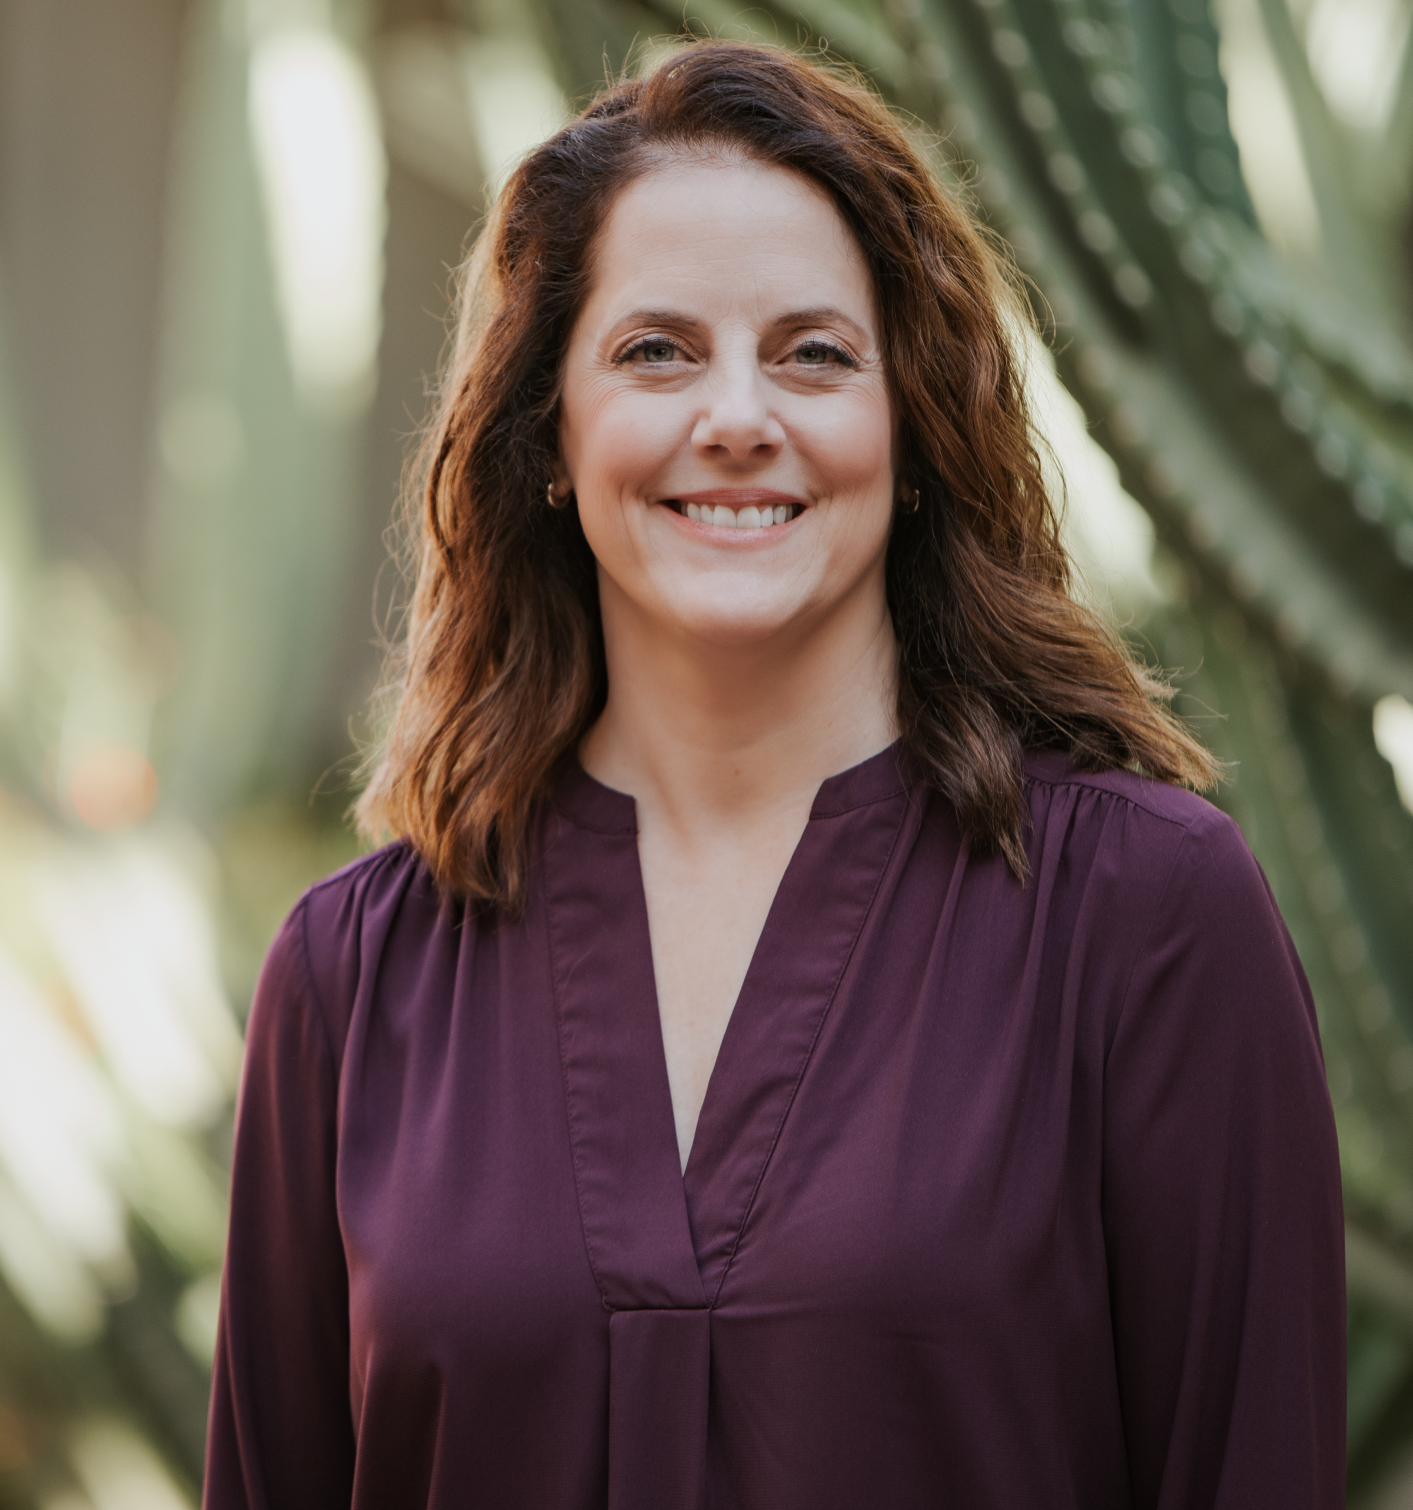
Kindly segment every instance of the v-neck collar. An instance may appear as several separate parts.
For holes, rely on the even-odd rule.
[[[806,827],[773,900],[713,1067],[685,1173],[681,1173],[661,1031],[633,798],[598,783],[575,762],[565,765],[547,816],[543,876],[570,1137],[586,1248],[608,1309],[705,1308],[713,1304],[780,1136],[817,1038],[902,828],[912,784],[896,744],[820,785]]]

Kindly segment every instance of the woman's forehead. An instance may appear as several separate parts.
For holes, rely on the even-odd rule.
[[[794,307],[836,305],[864,327],[873,325],[873,283],[857,241],[825,192],[803,175],[746,157],[715,154],[667,157],[627,185],[612,204],[595,246],[594,270],[585,312],[593,323],[631,308],[654,308],[694,301],[720,305],[723,300],[763,300],[773,306],[784,300]]]

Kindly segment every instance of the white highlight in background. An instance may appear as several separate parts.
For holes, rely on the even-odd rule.
[[[1243,177],[1265,236],[1279,249],[1298,256],[1316,255],[1320,242],[1319,212],[1305,163],[1298,127],[1259,10],[1259,0],[1215,0],[1213,10],[1220,32],[1220,69],[1227,86],[1229,122],[1239,149]]]
[[[122,1123],[116,1103],[74,1036],[63,1028],[10,962],[0,955],[0,1130],[0,1158],[24,1198],[49,1231],[90,1265],[122,1275],[132,1267],[127,1255],[123,1210],[111,1186],[108,1173],[123,1157]]]
[[[102,1333],[104,1297],[101,1288],[77,1258],[46,1227],[4,1178],[0,1178],[0,1272],[14,1295],[42,1327],[66,1341],[80,1344],[92,1341]]]
[[[241,1052],[239,1033],[220,984],[212,925],[199,899],[177,871],[150,848],[135,840],[57,862],[38,886],[38,911],[49,941],[117,1078],[154,1120],[168,1126],[205,1126],[225,1108],[238,1077]]]
[[[249,65],[249,120],[261,185],[280,308],[292,370],[300,393],[318,409],[353,413],[371,398],[381,326],[386,165],[373,91],[360,60],[327,29],[304,25],[269,32],[254,44]]]
[[[473,39],[463,44],[468,109],[483,166],[487,172],[489,197],[498,195],[511,171],[528,152],[560,127],[566,119],[566,105],[541,55],[531,44],[513,39]]]
[[[1026,327],[1023,334],[1025,375],[1033,423],[1053,454],[1042,458],[1057,507],[1063,505],[1064,540],[1081,579],[1074,585],[1082,598],[1120,622],[1142,604],[1156,601],[1160,595],[1150,572],[1156,532],[1146,511],[1122,486],[1115,462],[1091,435],[1083,409],[1061,381],[1055,369],[1053,356],[1032,328]]]
[[[98,1420],[85,1425],[75,1434],[69,1454],[76,1474],[96,1510],[191,1510],[190,1504],[155,1453],[134,1431],[119,1422]]]
[[[1394,694],[1383,697],[1376,703],[1373,712],[1373,732],[1376,745],[1380,753],[1392,767],[1402,803],[1413,813],[1413,706],[1401,696]]]
[[[1409,38],[1411,12],[1406,0],[1313,0],[1306,23],[1306,45],[1312,71],[1332,110],[1350,126],[1373,132],[1381,131],[1389,115]]]

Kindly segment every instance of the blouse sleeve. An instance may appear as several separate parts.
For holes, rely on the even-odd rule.
[[[1115,1026],[1105,1069],[1104,1215],[1114,1333],[1134,1510],[1334,1510],[1343,1505],[1345,1348],[1342,1205],[1336,1140],[1312,1000],[1300,964],[1265,880],[1234,824],[1214,811],[1191,827],[1177,851]]]
[[[347,1510],[351,1496],[354,1450],[349,1389],[348,1281],[335,1203],[335,1068],[329,1040],[309,971],[305,934],[305,904],[299,905],[278,934],[264,964],[248,1023],[245,1067],[236,1123],[230,1222],[213,1382],[204,1500],[206,1510]]]

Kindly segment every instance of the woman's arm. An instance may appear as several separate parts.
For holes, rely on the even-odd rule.
[[[1135,1510],[1335,1510],[1344,1503],[1345,1331],[1342,1204],[1335,1134],[1310,991],[1267,884],[1234,824],[1214,812],[1196,821],[1179,848],[1116,1024],[1106,1065],[1104,1207],[1113,1324]]]
[[[263,969],[248,1022],[245,1067],[236,1127],[230,1223],[213,1383],[204,1502],[206,1510],[344,1510],[350,1505],[354,1454],[349,1388],[348,1285],[335,1200],[335,1066],[326,1026],[313,988],[306,945],[306,904],[300,903],[277,935]]]

